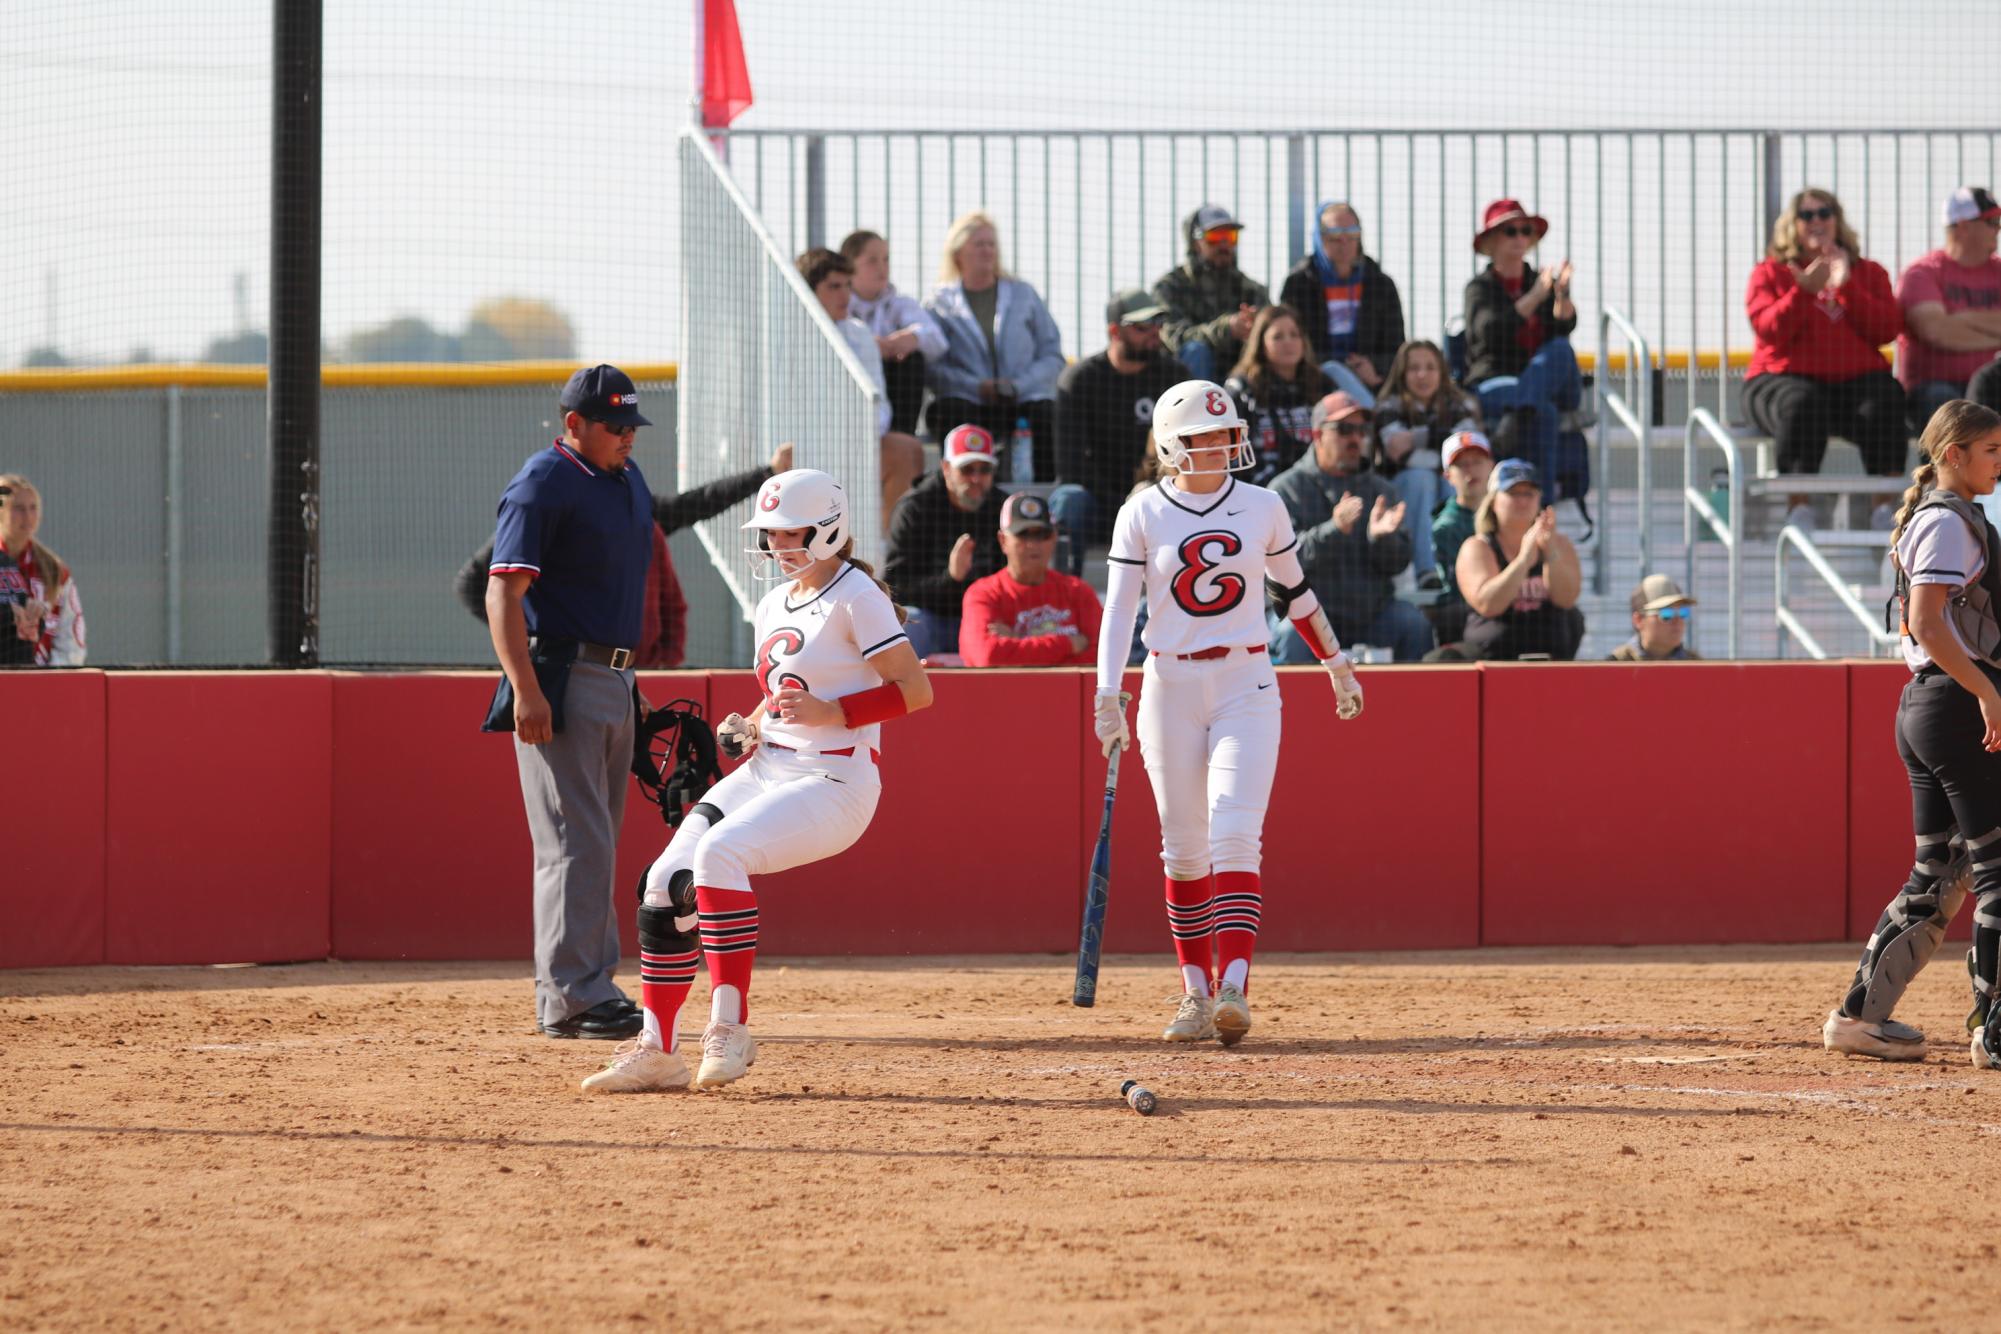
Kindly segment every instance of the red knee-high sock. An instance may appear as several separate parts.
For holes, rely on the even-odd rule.
[[[642,949],[640,969],[642,1007],[652,1018],[663,1050],[671,1052],[678,1049],[678,1018],[696,974],[700,951],[692,950],[677,954],[651,954]]]
[[[697,885],[696,890],[701,937],[712,991],[727,986],[734,990],[733,1004],[726,1005],[727,994],[719,994],[712,1008],[712,1021],[745,1023],[748,1019],[748,993],[758,935],[758,912],[754,893]]]
[[[1203,995],[1212,990],[1215,964],[1212,942],[1213,876],[1205,876],[1198,880],[1165,879],[1166,909],[1177,959],[1184,971],[1184,991],[1196,991],[1195,979],[1187,974],[1189,969],[1199,970]]]
[[[1215,872],[1214,928],[1219,964],[1219,979],[1233,983],[1247,992],[1249,968],[1261,919],[1261,878],[1258,872]]]

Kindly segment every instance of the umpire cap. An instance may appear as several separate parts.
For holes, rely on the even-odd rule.
[[[587,419],[615,426],[651,426],[651,422],[639,413],[638,393],[630,377],[617,368],[607,363],[575,371],[566,384],[558,402],[565,411],[576,411]]]

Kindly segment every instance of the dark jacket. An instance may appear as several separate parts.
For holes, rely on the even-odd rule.
[[[1379,496],[1392,507],[1400,500],[1394,487],[1367,469],[1344,476],[1325,473],[1310,450],[1271,485],[1287,506],[1299,540],[1298,555],[1305,578],[1343,642],[1361,639],[1393,595],[1392,578],[1413,560],[1412,538],[1400,528],[1372,541],[1368,535],[1369,516]],[[1364,510],[1350,533],[1342,534],[1332,519],[1332,509],[1350,491],[1360,496]]]
[[[718,514],[753,494],[771,474],[768,466],[730,475],[673,496],[654,496],[653,511],[657,527],[667,535]],[[486,622],[485,593],[494,544],[490,538],[456,573],[453,587],[460,601],[476,619]],[[674,627],[663,627],[663,637],[671,637]]]
[[[1083,485],[1108,512],[1103,527],[1109,531],[1109,512],[1115,511],[1134,487],[1138,470],[1146,456],[1155,401],[1188,375],[1180,363],[1165,355],[1155,356],[1137,374],[1125,375],[1112,365],[1108,352],[1100,352],[1069,365],[1058,378],[1055,418],[1056,480]]]
[[[1267,487],[1311,449],[1314,436],[1311,421],[1313,406],[1333,388],[1315,364],[1302,363],[1293,382],[1267,375],[1262,393],[1243,378],[1232,375],[1225,383],[1247,425],[1254,458],[1252,465],[1235,473],[1241,481]]]
[[[899,500],[890,519],[882,577],[897,601],[937,617],[959,618],[965,592],[972,582],[998,571],[1005,563],[997,540],[1004,496],[997,487],[989,492],[978,511],[967,512],[955,506],[941,472],[933,469]],[[975,544],[967,580],[953,580],[946,571],[951,550],[960,535],[971,535]]]
[[[1196,214],[1192,213],[1182,222],[1187,256],[1181,265],[1160,278],[1153,289],[1154,298],[1169,311],[1162,335],[1168,347],[1177,351],[1188,341],[1204,341],[1214,350],[1219,367],[1225,369],[1233,365],[1241,352],[1241,341],[1232,334],[1229,326],[1243,304],[1257,309],[1269,304],[1268,288],[1250,279],[1237,268],[1218,269],[1200,258],[1194,226]]]
[[[1399,292],[1395,282],[1382,272],[1374,259],[1364,254],[1356,266],[1362,282],[1362,298],[1353,334],[1354,350],[1367,357],[1380,375],[1386,375],[1396,352],[1404,340],[1404,321]],[[1330,359],[1323,277],[1310,254],[1288,273],[1281,288],[1280,303],[1294,310],[1306,332],[1317,364]]]
[[[1465,289],[1464,318],[1468,363],[1465,384],[1472,388],[1493,377],[1520,375],[1536,349],[1523,346],[1520,335],[1525,322],[1490,263]],[[1555,298],[1553,291],[1538,308],[1541,326],[1541,342],[1572,333],[1576,327],[1575,306],[1569,319],[1557,320],[1553,314]],[[1524,291],[1534,285],[1538,271],[1531,265],[1523,266]]]

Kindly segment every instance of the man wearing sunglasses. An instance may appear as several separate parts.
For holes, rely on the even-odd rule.
[[[1294,310],[1308,336],[1314,359],[1337,386],[1365,407],[1373,409],[1376,395],[1404,338],[1404,319],[1397,285],[1364,250],[1362,225],[1354,208],[1344,201],[1322,201],[1315,213],[1318,244],[1286,275],[1279,301]]]
[[[1187,368],[1189,377],[1221,383],[1236,363],[1257,311],[1270,303],[1267,287],[1248,278],[1237,266],[1237,245],[1243,226],[1225,207],[1205,203],[1187,218],[1183,226],[1188,255],[1183,263],[1158,280],[1153,290],[1154,299],[1168,311],[1163,338]]]
[[[1907,421],[1913,433],[1921,433],[1938,407],[1955,398],[1975,397],[1970,382],[1984,374],[1992,386],[1987,392],[2001,398],[2001,371],[1995,368],[1996,351],[2001,349],[2001,259],[1995,255],[2001,236],[2001,205],[1985,187],[1959,187],[1944,201],[1944,246],[1914,261],[1899,278],[1896,294],[1905,316],[1905,328],[1898,340],[1897,377],[1907,390]]]
[[[1698,655],[1686,646],[1685,640],[1695,599],[1686,595],[1672,579],[1662,573],[1645,576],[1631,598],[1632,621],[1636,634],[1609,655],[1612,660],[1631,662],[1653,662],[1698,659]]]

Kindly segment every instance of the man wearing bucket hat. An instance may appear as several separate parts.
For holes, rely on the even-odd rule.
[[[1528,458],[1555,488],[1565,476],[1556,459],[1559,433],[1582,424],[1574,417],[1581,400],[1581,376],[1568,338],[1578,322],[1570,288],[1573,270],[1567,259],[1539,272],[1526,258],[1550,229],[1547,219],[1527,212],[1518,200],[1503,198],[1488,205],[1472,245],[1491,262],[1465,289],[1464,319],[1468,350],[1467,385],[1477,393],[1502,453]],[[1516,439],[1506,443],[1502,418],[1515,414]]]

